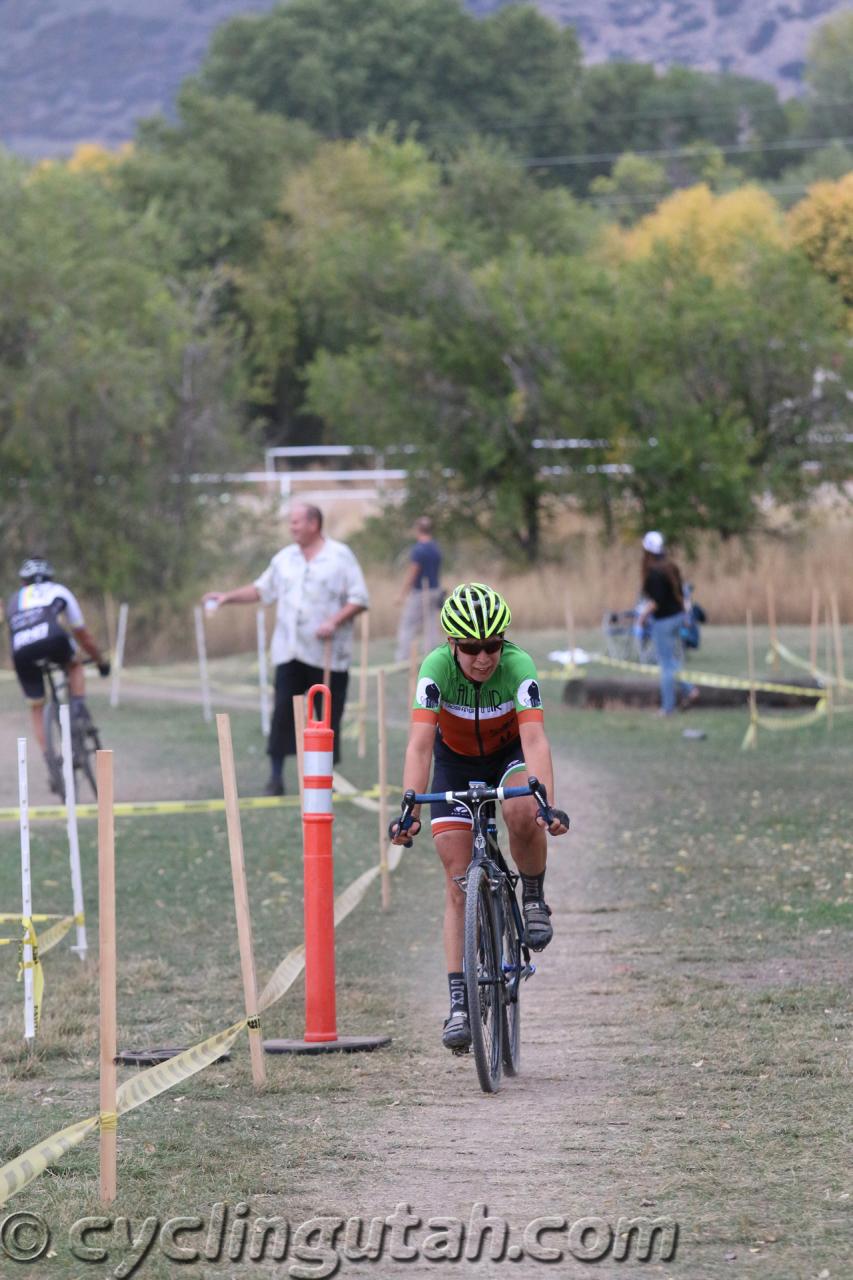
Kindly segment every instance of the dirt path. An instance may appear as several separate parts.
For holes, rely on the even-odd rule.
[[[571,790],[572,837],[551,843],[547,893],[554,912],[555,936],[524,993],[522,1074],[490,1097],[479,1090],[472,1058],[453,1058],[440,1045],[440,1023],[446,1012],[437,929],[434,952],[410,997],[422,1001],[422,1018],[413,1021],[411,1052],[405,1075],[387,1080],[392,1099],[382,1109],[381,1119],[356,1135],[342,1135],[342,1146],[357,1142],[363,1157],[350,1163],[339,1160],[304,1168],[300,1199],[306,1213],[386,1215],[402,1202],[420,1219],[451,1217],[468,1225],[474,1205],[481,1202],[510,1225],[509,1244],[522,1242],[525,1225],[546,1214],[568,1224],[589,1215],[615,1225],[620,1216],[666,1214],[666,1205],[652,1204],[645,1184],[636,1178],[639,1136],[632,1112],[630,1062],[652,1056],[645,1015],[633,997],[631,970],[626,961],[632,950],[630,916],[617,908],[597,866],[602,824],[612,786],[563,762],[559,773],[574,780]],[[564,1247],[560,1274],[589,1274],[589,1264],[576,1261],[566,1249],[567,1228],[543,1239],[543,1247]],[[487,1237],[482,1261],[447,1262],[447,1274],[495,1274]],[[680,1139],[679,1119],[661,1115],[657,1142],[668,1133],[674,1146]],[[523,1277],[542,1274],[544,1260],[518,1259],[512,1274]],[[436,1273],[436,1262],[422,1258],[406,1261],[400,1274]],[[370,1264],[348,1263],[346,1275],[376,1275]],[[382,1274],[392,1274],[396,1266],[386,1256]],[[428,1228],[411,1235],[422,1241]]]

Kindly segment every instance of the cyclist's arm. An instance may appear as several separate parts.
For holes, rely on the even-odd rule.
[[[410,790],[423,794],[428,788],[436,731],[435,720],[428,722],[416,721],[412,723],[404,762],[403,783],[403,791]],[[420,823],[420,805],[412,810],[412,818]]]
[[[72,633],[75,639],[91,658],[99,665],[104,661],[100,649],[91,634],[85,626],[72,627]]]
[[[202,598],[202,604],[212,600],[219,606],[229,604],[247,604],[260,601],[261,597],[258,588],[253,584],[247,584],[238,588],[224,592],[207,592]]]
[[[518,725],[523,754],[528,774],[536,776],[545,787],[549,805],[555,804],[553,766],[550,745],[541,720],[525,720]],[[561,834],[567,829],[561,824],[552,824],[550,828],[551,834]],[[541,826],[545,826],[541,818],[537,817],[536,821]]]

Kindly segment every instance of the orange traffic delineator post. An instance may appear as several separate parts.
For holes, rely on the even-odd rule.
[[[338,1037],[336,1023],[333,841],[332,836],[334,818],[332,803],[334,733],[331,727],[331,694],[327,685],[317,684],[308,691],[303,756],[303,806],[305,969],[305,1034],[303,1040],[266,1040],[263,1047],[270,1053],[312,1053],[371,1050],[391,1042],[389,1037]],[[322,697],[323,719],[315,719],[315,699]]]

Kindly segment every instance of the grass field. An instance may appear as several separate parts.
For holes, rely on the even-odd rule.
[[[849,1055],[853,846],[850,835],[853,714],[797,732],[761,735],[757,751],[742,753],[745,712],[696,713],[667,722],[642,712],[577,712],[560,706],[554,681],[548,683],[548,724],[559,767],[559,802],[579,817],[576,844],[555,845],[554,887],[564,884],[568,911],[555,917],[564,937],[577,923],[602,950],[602,972],[562,976],[578,1000],[558,1022],[532,1024],[528,1079],[545,1091],[555,1046],[563,1046],[554,1087],[577,1112],[581,1096],[603,1126],[585,1130],[581,1179],[574,1117],[555,1115],[549,1144],[521,1123],[512,1136],[529,1162],[542,1214],[561,1196],[591,1214],[598,1205],[669,1214],[682,1225],[677,1258],[641,1271],[693,1280],[725,1276],[841,1278],[849,1260]],[[370,1204],[371,1187],[398,1187],[402,1199],[424,1135],[425,1102],[439,1087],[453,1124],[493,1115],[477,1092],[472,1067],[451,1073],[436,1045],[444,994],[439,951],[441,880],[426,839],[394,874],[392,911],[383,916],[373,890],[338,932],[340,1033],[390,1032],[393,1046],[377,1055],[321,1060],[268,1058],[268,1086],[253,1091],[244,1039],[231,1058],[122,1119],[119,1132],[119,1198],[114,1210],[137,1223],[148,1216],[207,1214],[217,1201],[303,1220],[332,1206]],[[119,1045],[192,1044],[241,1016],[241,987],[223,814],[118,819]],[[54,1130],[98,1111],[96,965],[83,965],[62,945],[46,957],[44,1018],[34,1053],[23,1049],[21,999],[11,947],[0,951],[2,1123],[1,1164]],[[110,712],[99,695],[93,703],[116,759],[118,800],[221,795],[215,733],[195,707],[149,695]],[[301,940],[301,846],[295,810],[244,812],[243,822],[259,979]],[[65,1232],[81,1216],[97,1213],[97,1141],[91,1138],[5,1207],[40,1212],[50,1224],[56,1252],[29,1269],[40,1276],[118,1275],[119,1251],[102,1265],[84,1264],[69,1253]],[[35,823],[32,844],[35,910],[68,910],[67,852],[61,825]],[[335,814],[336,883],[341,888],[377,859],[376,815],[342,803]],[[332,1274],[247,1260],[187,1268],[153,1248],[135,1273],[146,1276]],[[231,711],[240,791],[255,792],[265,772],[257,712]],[[24,724],[12,684],[0,684],[3,757],[0,804],[15,801],[13,738]],[[708,628],[697,665],[722,672],[745,672],[743,632]],[[0,826],[0,905],[15,910],[20,894],[17,828]],[[485,1149],[476,1157],[483,1174],[455,1187],[456,1201],[472,1203],[500,1186],[509,1212],[514,1193]],[[391,678],[390,775],[396,782],[405,738],[405,675]],[[300,1036],[303,1026],[300,984],[264,1020],[264,1034]],[[347,739],[341,771],[360,788],[375,782],[375,726],[371,720],[365,761]],[[97,939],[94,823],[80,828],[91,944]],[[217,686],[250,696],[251,662],[229,658],[213,665]],[[566,639],[556,632],[517,637],[541,659]],[[601,1079],[586,1076],[570,1045],[593,1044]],[[193,681],[190,667],[157,673],[172,694]],[[410,1274],[386,1260],[383,1268],[343,1266],[343,1274]],[[804,653],[808,630],[791,627],[781,637]],[[544,1270],[529,1258],[509,1269],[526,1278]],[[504,1121],[511,1124],[514,1081],[501,1094]],[[465,1262],[428,1267],[435,1274],[466,1274]],[[25,1274],[0,1252],[0,1277]],[[687,724],[707,730],[704,742],[682,739]],[[437,1165],[432,1176],[439,1202],[448,1174]],[[611,1259],[596,1275],[634,1274]],[[560,1274],[587,1274],[590,1267],[568,1261]],[[386,660],[391,647],[376,645],[370,661]],[[578,633],[578,643],[598,646],[595,634]]]

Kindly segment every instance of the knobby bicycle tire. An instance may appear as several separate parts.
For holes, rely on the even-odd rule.
[[[99,732],[92,719],[87,707],[83,705],[79,710],[72,723],[75,774],[82,774],[86,779],[95,798],[97,798],[97,786],[94,766],[95,754],[101,745]],[[78,797],[80,789],[78,784],[77,789]]]
[[[502,975],[500,965],[500,949],[493,901],[488,876],[483,866],[477,864],[469,871],[466,893],[463,961],[466,983],[473,1050],[480,1085],[484,1092],[495,1092],[499,1088],[502,1066]]]
[[[61,728],[57,703],[51,700],[44,707],[43,718],[45,737],[45,756],[51,789],[57,795],[61,802],[65,802]]]
[[[523,963],[520,940],[513,911],[514,892],[505,878],[501,886],[500,921],[501,960],[504,983],[501,1002],[503,1066],[508,1076],[516,1076],[520,1070],[521,1054],[521,968]]]

